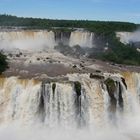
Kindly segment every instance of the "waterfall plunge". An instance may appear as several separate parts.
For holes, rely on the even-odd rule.
[[[93,45],[93,33],[88,32],[74,31],[76,32],[72,32],[70,38],[69,45],[72,46],[78,45],[85,48],[87,47],[91,48]]]
[[[127,81],[127,87],[123,82],[121,78],[117,77],[118,78],[113,78],[115,86],[112,92],[110,92],[106,84],[101,82],[100,80],[90,79],[88,75],[80,75],[80,77],[77,75],[70,75],[70,81],[65,82],[47,83],[42,83],[38,81],[32,80],[27,80],[17,79],[16,77],[6,78],[0,78],[0,102],[1,106],[0,109],[1,113],[0,117],[1,123],[8,123],[15,120],[19,120],[20,122],[25,123],[31,122],[32,123],[37,120],[43,124],[47,126],[53,126],[57,125],[68,126],[73,125],[71,126],[81,125],[85,126],[90,125],[98,125],[104,123],[109,119],[109,120],[112,118],[108,118],[111,114],[120,117],[122,112],[128,114],[132,111],[138,111],[139,102],[138,98],[140,93],[139,74],[131,74],[132,78]],[[79,79],[77,86],[75,79]],[[129,82],[133,82],[133,86],[130,85]],[[129,77],[127,75],[126,79]]]
[[[56,46],[59,42],[63,42],[61,43],[66,44],[72,47],[76,45],[78,45],[85,48],[87,47],[91,48],[93,45],[93,33],[88,32],[84,31],[75,31],[70,33],[70,37],[67,35],[66,34],[59,36],[56,39],[57,34],[52,31],[30,31],[26,30],[28,31],[14,31],[4,32],[0,32],[0,49],[11,51],[15,51],[15,49],[21,50],[32,51],[40,51],[44,50],[48,51],[49,50],[53,50],[54,46]],[[67,36],[64,36],[65,35]]]
[[[53,32],[51,31],[13,31],[9,32],[0,32],[0,49],[8,50],[12,51],[14,49],[26,50],[31,51],[37,51],[44,50],[53,49],[56,44],[55,41],[55,36]]]
[[[18,131],[19,136],[21,140],[27,139],[29,134],[32,140],[33,139],[39,140],[40,138],[44,140],[47,138],[54,140],[59,138],[64,139],[68,139],[77,138],[78,140],[82,139],[109,140],[114,138],[119,139],[129,140],[129,136],[135,139],[139,139],[139,135],[137,133],[140,129],[139,124],[140,118],[139,120],[140,113],[139,108],[140,78],[140,74],[136,73],[123,73],[124,80],[119,76],[114,75],[108,76],[105,75],[106,79],[111,78],[114,82],[115,86],[111,93],[107,84],[101,80],[91,79],[88,74],[78,74],[68,75],[70,81],[62,82],[51,82],[49,83],[32,80],[25,80],[19,79],[15,77],[7,78],[0,78],[0,132],[1,132],[3,126],[7,126],[6,129],[7,131],[6,136],[0,134],[0,138],[6,139],[7,133],[12,132],[12,138],[15,134],[15,138],[11,139],[17,139],[16,131]],[[10,124],[16,127],[13,129],[9,128]],[[81,133],[77,128],[84,128]],[[17,130],[17,126],[20,126],[23,130],[19,131],[19,127]],[[64,128],[69,131],[64,131],[63,127]],[[28,128],[24,130],[25,126]],[[89,129],[89,132],[85,131]],[[29,128],[35,126],[31,129]],[[113,93],[113,96],[110,94]],[[78,83],[76,82],[78,79]]]

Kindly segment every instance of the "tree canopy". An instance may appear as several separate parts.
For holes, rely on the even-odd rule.
[[[65,20],[49,19],[33,18],[29,18],[19,17],[8,15],[4,14],[6,15],[0,15],[0,26],[15,26],[31,28],[44,29],[46,29],[56,27],[63,27],[80,28],[84,28],[89,30],[92,31],[99,33],[103,32],[118,31],[131,31],[136,29],[138,25],[134,24],[135,23],[123,22],[119,22],[103,21],[99,21],[81,20]]]

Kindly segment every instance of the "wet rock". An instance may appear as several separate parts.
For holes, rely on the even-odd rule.
[[[80,67],[84,68],[83,67],[85,66],[80,63]]]
[[[105,83],[105,84],[107,88],[108,93],[110,97],[110,102],[109,111],[112,112],[116,112],[116,109],[117,101],[115,97],[116,85],[114,80],[110,78],[109,78],[103,82]]]
[[[81,83],[77,81],[75,82],[74,83],[74,87],[78,97],[81,95]]]
[[[40,58],[37,58],[37,61],[40,61]]]
[[[75,65],[72,66],[73,68],[77,68],[77,66]]]
[[[104,79],[104,76],[91,73],[90,74],[90,78],[95,79],[99,79],[100,80]]]
[[[56,83],[53,83],[52,85],[52,89],[53,93],[55,93],[56,85]]]
[[[127,85],[124,78],[122,76],[121,79],[127,90]]]
[[[101,73],[101,71],[99,70],[94,71],[97,73]]]

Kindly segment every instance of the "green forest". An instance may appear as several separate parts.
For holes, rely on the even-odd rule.
[[[104,51],[98,51],[100,52],[93,51],[90,55],[89,57],[92,58],[100,59],[104,61],[108,61],[113,62],[118,64],[135,65],[140,65],[140,52],[138,52],[136,47],[130,44],[124,44],[120,42],[118,38],[117,39],[115,33],[109,33],[111,34],[102,35],[98,36],[99,40],[102,43],[100,44],[97,44],[97,48],[100,48],[100,45],[102,46],[102,48],[108,47],[108,50]],[[106,44],[107,43],[109,44]]]
[[[100,21],[80,20],[57,20],[49,19],[33,18],[29,18],[19,17],[8,15],[4,14],[6,15],[0,15],[0,26],[15,26],[24,27],[42,29],[46,29],[56,27],[61,27],[65,28],[69,27],[74,28],[84,28],[95,32],[108,31],[106,30],[113,31],[132,31],[136,29],[138,25],[137,25],[133,23],[124,22],[120,22]]]

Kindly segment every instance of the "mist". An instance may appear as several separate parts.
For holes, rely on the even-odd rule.
[[[82,48],[92,48],[93,44],[93,40],[94,34],[89,32],[83,31],[77,31],[71,32],[69,36],[62,33],[59,35],[56,33],[52,31],[26,31],[22,30],[24,31],[18,31],[4,32],[0,32],[0,50],[4,50],[13,51],[16,49],[30,51],[36,51],[53,50],[55,46],[56,46],[60,43],[64,44],[70,47],[72,47],[78,45]]]
[[[140,29],[137,30],[133,32],[117,32],[116,35],[120,40],[122,43],[127,44],[131,43],[134,42],[132,43],[140,42]]]
[[[131,34],[128,40],[130,41],[128,42],[140,42],[140,29],[136,31]]]
[[[24,126],[21,127],[16,124],[16,123],[6,127],[0,127],[0,139],[3,140],[29,140],[73,140],[71,139],[76,140],[139,140],[140,135],[139,134],[140,128],[140,124],[137,122],[140,122],[140,116],[135,116],[132,120],[132,115],[131,118],[126,118],[121,125],[117,127],[111,126],[111,125],[107,127],[97,128],[92,127],[87,129],[77,129],[73,128],[69,129],[59,127],[53,128],[47,128],[47,126],[37,126],[35,125],[31,127]]]
[[[90,79],[88,75],[79,76],[78,74],[70,75],[69,76],[70,83],[60,82],[55,84],[55,89],[54,94],[52,87],[53,83],[45,83],[43,87],[40,82],[35,84],[33,80],[29,80],[21,81],[13,77],[5,79],[1,79],[0,90],[2,101],[1,99],[0,130],[0,139],[5,140],[48,140],[115,140],[139,140],[140,136],[140,115],[138,94],[139,92],[139,74],[134,74],[127,76],[126,83],[127,81],[127,90],[125,85],[121,81],[120,77],[117,75],[113,75],[114,80],[120,81],[121,90],[124,105],[123,108],[120,108],[118,98],[116,98],[117,102],[116,109],[115,113],[109,110],[109,106],[112,105],[110,101],[111,99],[105,87],[100,86],[100,82],[94,79]],[[80,107],[81,112],[76,112],[79,107],[75,102],[77,99],[76,92],[73,87],[72,81],[78,80],[80,79],[82,83]],[[120,87],[117,85],[116,96],[120,93]],[[133,82],[133,86],[129,85]],[[60,106],[57,106],[59,102]],[[42,88],[46,90],[41,90]],[[7,93],[5,97],[5,93]],[[42,94],[44,95],[42,98]]]
[[[52,31],[48,32],[50,31],[17,31],[19,32],[13,31],[15,32],[1,32],[0,35],[0,41],[1,39],[0,45],[0,49],[2,50],[6,50],[11,51],[16,49],[30,51],[39,51],[44,50],[53,49],[56,44],[55,41],[54,33]]]

